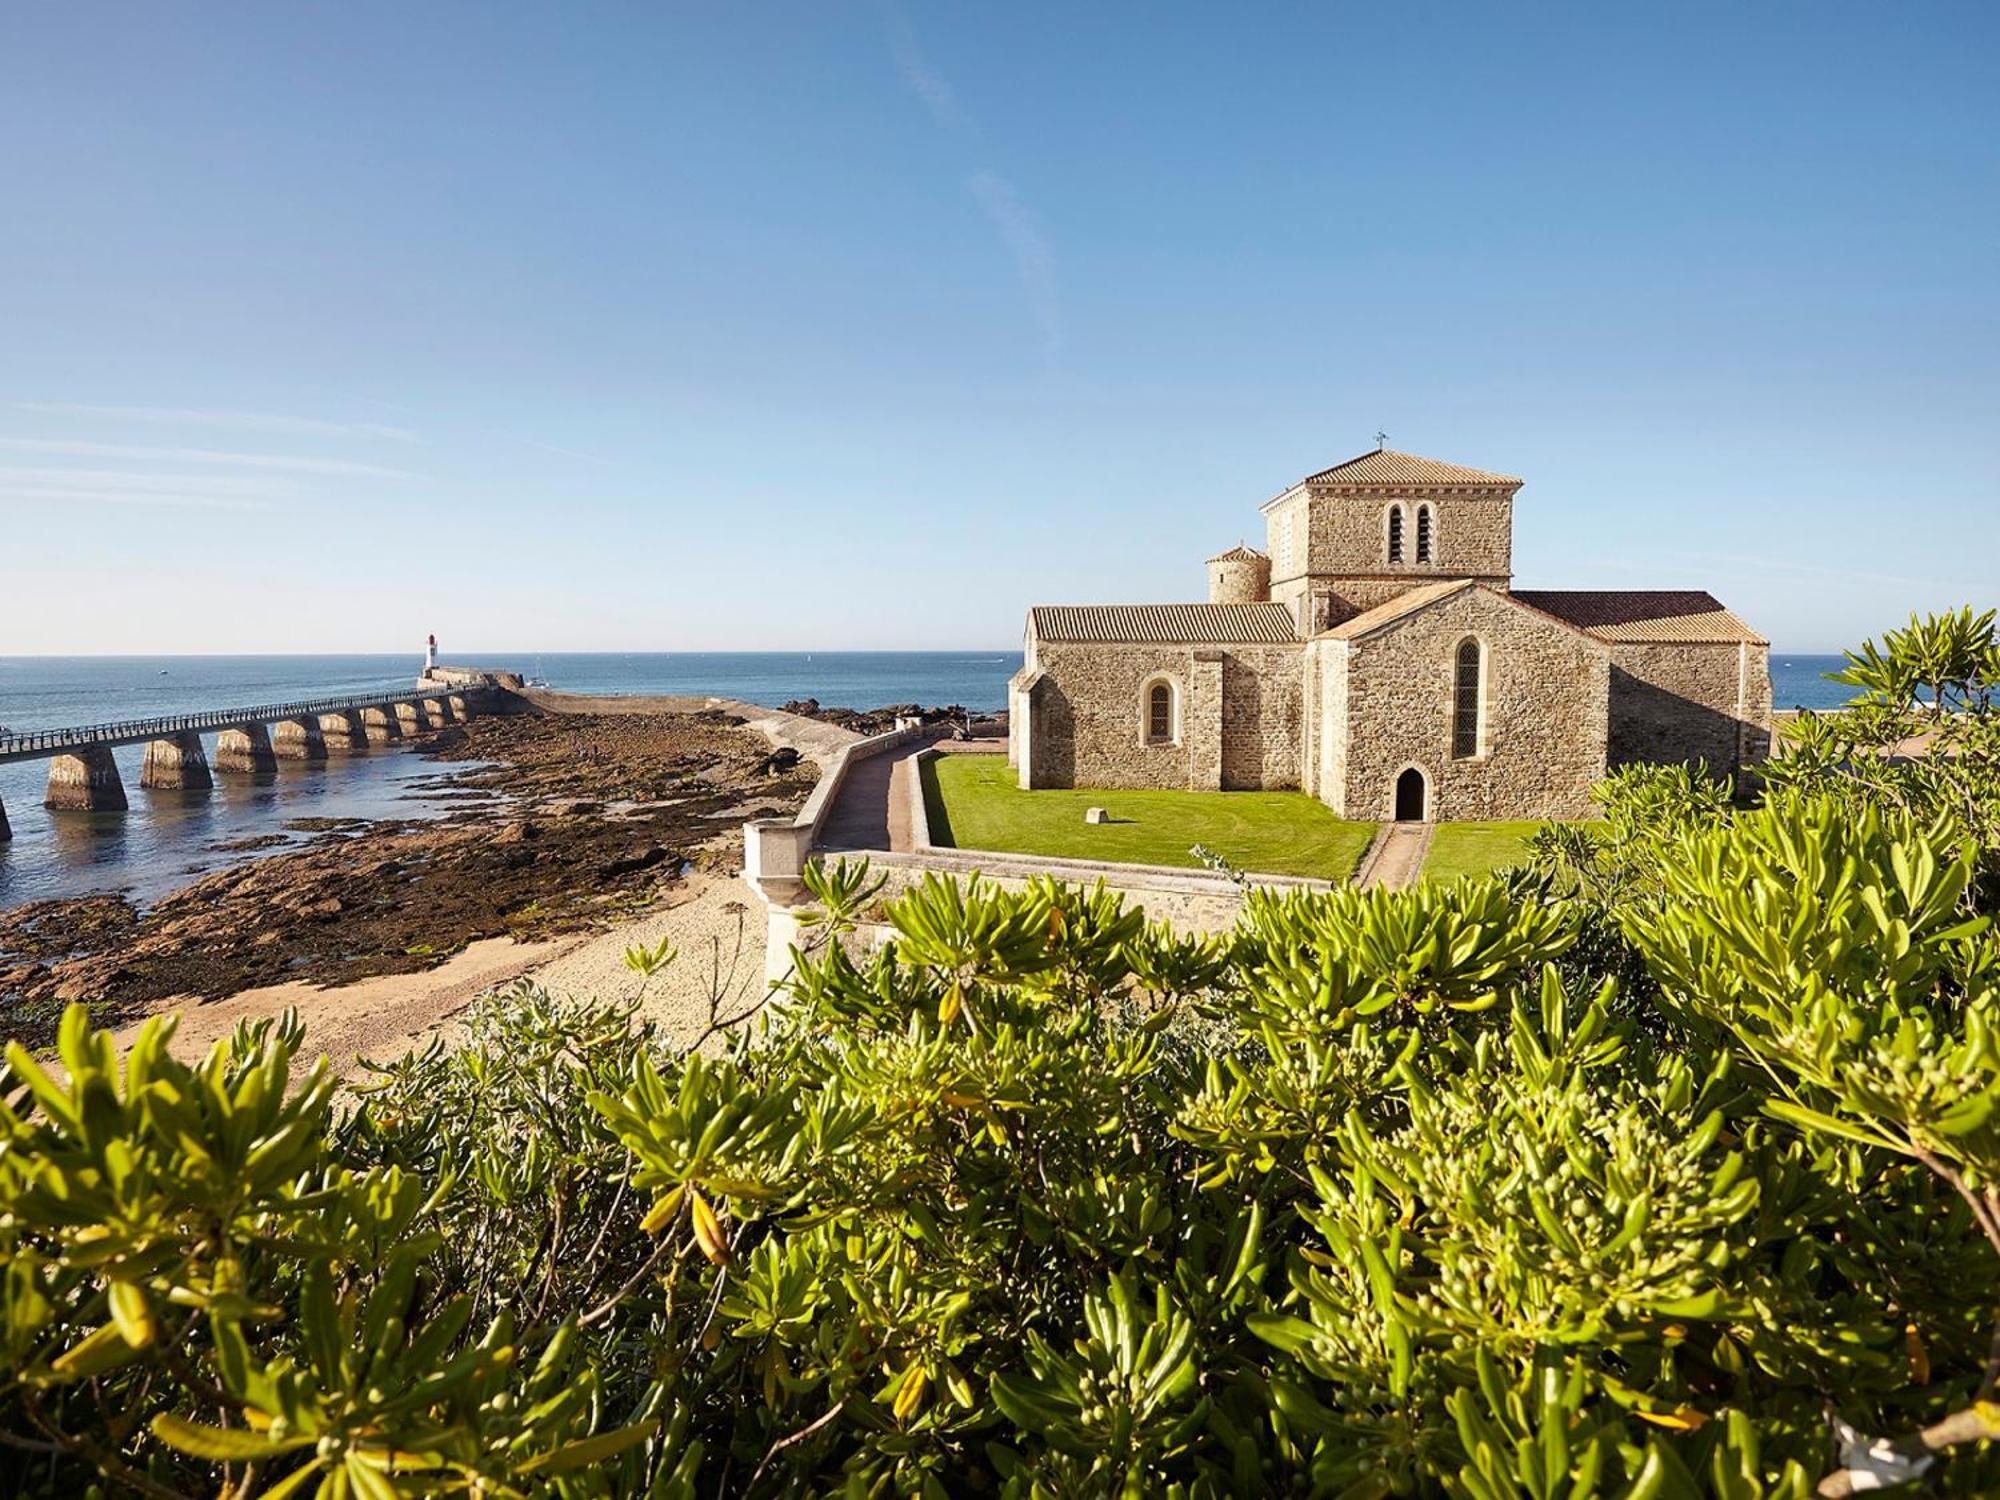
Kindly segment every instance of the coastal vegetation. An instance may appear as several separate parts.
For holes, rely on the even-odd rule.
[[[342,1093],[286,1019],[244,1028],[194,1066],[175,1059],[159,1020],[121,1057],[80,1006],[66,1014],[53,1064],[9,1046],[0,1123],[0,1489],[31,1495],[548,1495],[1445,1496],[1473,1500],[1835,1497],[1903,1483],[1954,1496],[2000,1492],[2000,932],[2000,722],[1992,616],[1964,616],[1942,692],[1927,621],[1854,658],[1861,714],[1808,729],[1752,807],[1685,768],[1623,771],[1600,789],[1603,820],[1537,831],[1520,870],[1392,891],[1255,892],[1226,938],[1178,937],[1100,889],[927,880],[889,903],[862,864],[815,868],[813,919],[780,999],[723,1046],[669,1048],[623,1006],[560,1002],[524,986],[482,1001],[465,1040],[385,1063]],[[627,956],[641,975],[673,961],[664,944]],[[872,950],[850,939],[879,917],[893,940]],[[1886,755],[1924,734],[1931,755]]]
[[[1339,880],[1351,875],[1375,831],[1375,824],[1343,820],[1317,799],[1298,792],[1233,792],[1224,794],[1169,790],[1020,789],[1004,759],[990,755],[943,755],[924,762],[924,792],[933,841],[942,846],[1110,862],[1201,868],[1201,859],[1190,851],[1198,844],[1239,870]],[[1085,824],[1085,810],[1093,806],[1106,808],[1110,823]]]

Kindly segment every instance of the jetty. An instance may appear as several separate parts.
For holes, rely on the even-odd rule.
[[[280,760],[314,761],[418,736],[485,711],[507,710],[523,682],[515,673],[430,665],[411,691],[217,709],[184,714],[0,735],[0,764],[47,758],[50,764],[44,806],[53,810],[127,811],[128,799],[112,750],[122,746],[145,744],[140,786],[160,790],[207,790],[215,773],[251,775],[275,771]],[[4,804],[0,804],[0,842],[12,837]],[[215,752],[211,759],[202,736],[215,735]]]

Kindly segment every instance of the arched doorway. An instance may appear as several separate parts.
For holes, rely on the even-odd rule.
[[[1413,767],[1405,770],[1398,777],[1395,788],[1395,819],[1399,822],[1420,822],[1426,819],[1426,784],[1422,772]]]

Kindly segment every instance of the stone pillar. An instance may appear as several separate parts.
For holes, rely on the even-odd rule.
[[[1220,790],[1222,783],[1222,690],[1223,652],[1210,649],[1192,652],[1188,697],[1183,709],[1183,731],[1188,757],[1190,790]]]
[[[431,727],[420,702],[414,700],[395,703],[394,707],[399,724],[405,735],[415,735],[423,733]]]
[[[469,721],[473,714],[465,695],[453,694],[446,699],[447,705],[454,717],[461,722]]]
[[[68,754],[57,755],[51,759],[45,806],[58,810],[123,811],[129,806],[114,758],[108,747],[97,745]]]
[[[361,711],[350,710],[320,715],[318,725],[323,746],[329,751],[345,753],[364,748],[367,742]]]
[[[255,773],[276,771],[276,759],[267,728],[260,723],[224,730],[219,734],[214,765],[217,770],[233,773]]]
[[[369,744],[387,743],[399,740],[402,736],[397,713],[387,706],[374,706],[361,709],[361,715],[366,739]]]
[[[11,840],[12,834],[3,802],[0,802],[0,844]]]
[[[170,790],[205,790],[212,787],[213,782],[200,734],[194,731],[182,731],[170,737],[149,742],[142,763],[141,786],[147,789]]]
[[[446,699],[438,698],[427,698],[422,701],[422,708],[432,724],[440,725],[452,722],[454,717]]]
[[[279,758],[309,761],[321,761],[327,758],[327,747],[316,715],[302,718],[280,721],[273,726],[272,745],[274,755]]]

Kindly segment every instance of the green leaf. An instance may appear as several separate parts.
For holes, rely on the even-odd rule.
[[[169,1446],[193,1457],[226,1463],[239,1463],[266,1459],[312,1445],[316,1441],[311,1435],[297,1435],[279,1439],[244,1428],[223,1428],[189,1421],[172,1413],[159,1413],[150,1424],[153,1434]]]
[[[638,1423],[568,1443],[559,1448],[532,1458],[516,1467],[519,1474],[567,1472],[600,1461],[648,1439],[659,1428],[658,1420]]]

